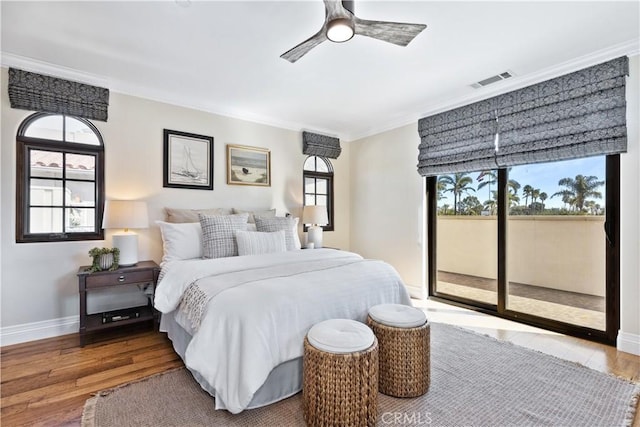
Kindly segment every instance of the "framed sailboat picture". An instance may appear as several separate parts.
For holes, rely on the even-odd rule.
[[[270,180],[271,176],[270,167],[270,150],[263,148],[227,144],[227,184],[234,185],[244,185],[267,186],[271,185]]]
[[[165,129],[164,130],[164,154],[163,187],[209,190],[213,190],[214,155],[213,146],[214,138],[212,137]]]

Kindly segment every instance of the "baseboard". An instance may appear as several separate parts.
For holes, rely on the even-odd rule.
[[[412,285],[405,285],[406,288],[412,298],[421,299],[423,299],[427,297],[426,291],[423,287]]]
[[[79,315],[67,317],[5,327],[0,328],[0,346],[4,346],[53,337],[79,332]]]
[[[629,353],[640,356],[640,335],[632,334],[621,331],[619,330],[617,340],[617,349],[624,352]]]

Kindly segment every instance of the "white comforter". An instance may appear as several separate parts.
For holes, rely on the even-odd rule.
[[[397,303],[410,305],[410,298],[397,272],[389,265],[381,261],[366,260],[354,253],[328,249],[316,249],[255,256],[247,256],[207,260],[172,261],[163,266],[161,279],[156,290],[154,305],[164,314],[177,309],[187,288],[193,283],[215,295],[208,301],[206,311],[196,328],[183,325],[193,336],[185,355],[185,363],[191,370],[199,373],[215,390],[215,407],[237,413],[247,408],[254,394],[265,381],[272,369],[283,362],[303,356],[303,337],[315,323],[332,318],[347,318],[365,321],[369,307],[382,303]]]

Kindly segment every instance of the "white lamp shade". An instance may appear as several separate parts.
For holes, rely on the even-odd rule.
[[[324,225],[328,224],[328,212],[326,206],[314,205],[307,205],[309,206],[304,206],[302,220],[303,224],[320,225]]]
[[[149,228],[147,203],[143,201],[123,200],[107,200],[105,203],[102,229],[111,229],[115,228],[119,229],[140,228]]]

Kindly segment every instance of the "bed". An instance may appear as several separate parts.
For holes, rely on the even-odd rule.
[[[409,296],[397,272],[389,265],[381,261],[364,259],[355,253],[332,249],[291,250],[206,259],[171,259],[163,262],[161,274],[153,304],[162,313],[160,330],[167,333],[175,349],[202,388],[215,397],[215,409],[225,409],[232,413],[267,405],[301,391],[303,339],[309,328],[317,322],[332,318],[348,318],[365,322],[369,307],[382,303],[411,304]]]

